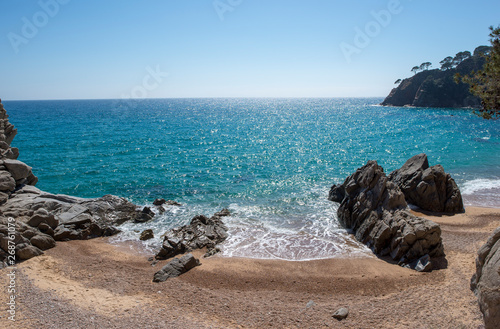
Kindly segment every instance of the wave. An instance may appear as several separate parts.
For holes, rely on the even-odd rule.
[[[500,179],[473,179],[475,180],[471,180],[464,183],[462,189],[462,194],[467,195],[473,194],[480,191],[495,189],[500,189]]]

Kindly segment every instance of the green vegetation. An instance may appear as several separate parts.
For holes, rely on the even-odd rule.
[[[487,119],[496,118],[500,117],[500,26],[494,29],[492,25],[490,28],[491,32],[489,35],[492,47],[481,46],[476,49],[473,55],[479,55],[485,57],[486,61],[482,69],[478,71],[462,77],[457,73],[455,76],[455,81],[458,82],[462,81],[470,85],[470,89],[471,93],[479,97],[481,100],[482,109],[479,110],[479,115]]]

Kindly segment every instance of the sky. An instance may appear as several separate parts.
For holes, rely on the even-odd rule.
[[[465,50],[473,51],[478,45],[489,45],[488,26],[500,24],[500,1],[429,0],[355,0],[135,0],[0,0],[0,98],[8,100],[150,98],[231,97],[385,97],[398,79],[412,76],[411,68],[429,60],[436,69],[442,59]]]

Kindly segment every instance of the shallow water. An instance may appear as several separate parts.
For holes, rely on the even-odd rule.
[[[141,205],[150,205],[155,198],[172,199],[182,203],[183,207],[170,207],[150,223],[124,225],[124,232],[116,238],[122,241],[135,240],[143,229],[152,228],[157,238],[145,245],[152,250],[159,245],[160,235],[170,228],[185,224],[196,214],[210,215],[222,208],[228,208],[233,215],[225,220],[230,228],[230,237],[223,247],[224,255],[298,260],[363,255],[369,254],[366,248],[354,241],[338,224],[336,217],[336,205],[326,200],[330,185],[341,182],[356,169],[370,160],[377,160],[387,173],[398,168],[410,157],[421,152],[428,153],[430,165],[441,163],[457,182],[467,205],[500,206],[500,129],[497,121],[487,121],[474,116],[469,110],[453,109],[388,108],[377,106],[381,98],[362,99],[180,99],[119,101],[113,100],[15,101],[3,102],[11,120],[19,132],[12,144],[20,149],[20,159],[32,166],[39,179],[38,187],[46,191],[86,197],[97,197],[107,194],[119,195]]]

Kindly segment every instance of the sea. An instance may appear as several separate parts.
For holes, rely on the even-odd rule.
[[[340,257],[367,257],[372,253],[339,225],[336,214],[339,205],[327,200],[329,187],[339,183],[369,160],[376,160],[388,173],[402,166],[407,159],[419,153],[427,153],[430,165],[440,164],[456,180],[467,206],[500,207],[500,125],[498,121],[482,119],[468,109],[455,109],[388,107],[378,106],[382,98],[234,98],[198,99],[81,100],[3,101],[4,105],[18,133],[11,145],[20,149],[20,160],[30,165],[39,180],[37,187],[47,192],[89,198],[112,194],[123,197],[141,206],[151,206],[156,198],[175,200],[183,206],[169,206],[163,214],[158,213],[150,223],[128,223],[121,226],[122,232],[111,239],[112,243],[128,244],[153,253],[161,244],[161,235],[172,228],[187,224],[193,216],[200,214],[208,216],[224,208],[230,209],[231,216],[223,218],[229,229],[229,238],[221,246],[223,257],[246,257],[264,259],[307,260]],[[155,239],[138,243],[139,233],[145,229],[153,229]]]

